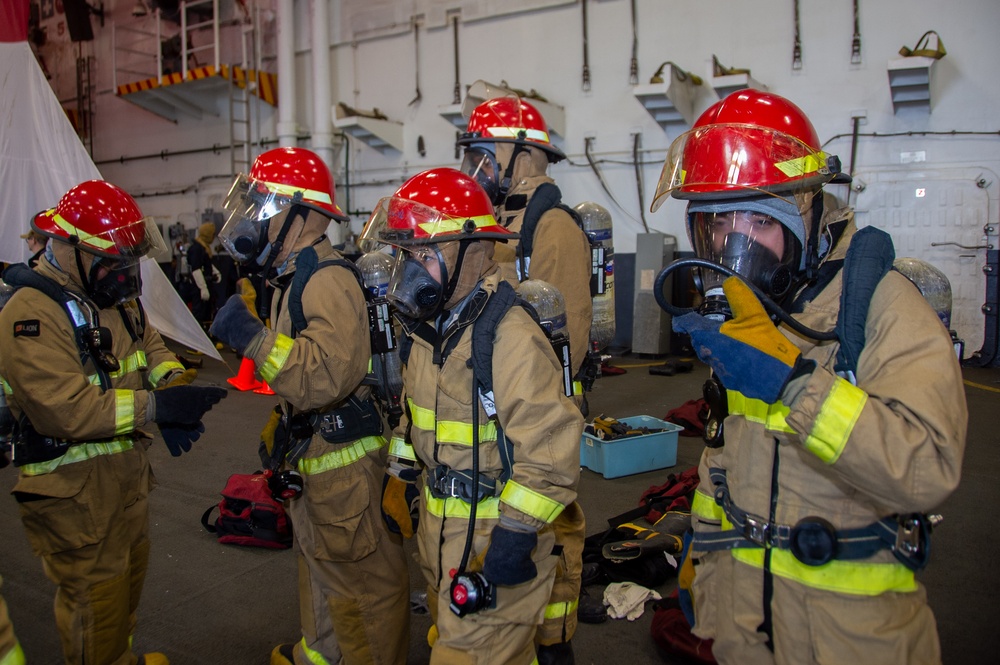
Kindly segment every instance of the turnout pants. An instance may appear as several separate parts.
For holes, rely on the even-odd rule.
[[[451,578],[449,572],[460,565],[469,522],[469,505],[458,498],[435,499],[425,490],[421,507],[418,537],[422,568],[427,584],[428,604],[438,635],[431,652],[430,665],[485,665],[489,664],[526,665],[535,662],[535,633],[544,616],[545,607],[552,591],[557,558],[552,554],[556,536],[550,526],[538,532],[538,544],[532,556],[539,573],[534,580],[512,587],[496,587],[496,606],[460,618],[449,609]],[[480,568],[493,526],[498,522],[498,498],[482,500],[478,505],[475,531],[469,559],[471,571]]]
[[[554,521],[553,526],[557,546],[561,546],[561,551],[556,568],[554,585],[545,613],[544,622],[539,626],[535,641],[541,645],[551,645],[572,640],[577,626],[577,608],[580,594],[582,570],[582,558],[586,533],[586,523],[583,511],[578,502],[574,501],[566,507]]]
[[[147,569],[149,552],[148,496],[153,480],[145,450],[138,444],[134,449],[59,466],[49,474],[21,477],[14,490],[29,541],[35,554],[41,557],[45,574],[57,585],[54,607],[56,622],[66,662],[70,665],[136,665],[138,658],[131,653],[130,643],[136,622],[136,613]]]
[[[303,494],[285,504],[292,521],[298,558],[300,611],[303,639],[293,650],[296,665],[358,665],[362,664],[405,665],[409,643],[409,581],[407,564],[400,536],[389,532],[381,516],[381,489],[385,466],[380,450],[375,450],[344,466],[313,473],[303,473]],[[343,450],[343,445],[327,443],[317,436],[306,453]]]

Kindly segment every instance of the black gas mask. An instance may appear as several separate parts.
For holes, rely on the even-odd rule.
[[[141,280],[139,264],[135,261],[99,257],[94,259],[84,284],[86,292],[98,309],[106,309],[136,299],[141,293]],[[77,254],[78,265],[81,269],[81,275],[84,275],[81,254],[78,249]]]
[[[447,266],[439,248],[435,245],[426,245],[407,249],[402,249],[398,252],[388,288],[387,299],[404,317],[414,320],[423,321],[431,319],[443,310],[446,299],[445,286],[449,280]]]

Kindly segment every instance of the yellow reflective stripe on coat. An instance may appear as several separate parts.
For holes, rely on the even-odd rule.
[[[838,377],[832,387],[829,395],[824,402],[809,434],[803,443],[804,447],[815,455],[826,464],[833,464],[838,460],[867,401],[867,393],[844,379]]]
[[[113,379],[120,379],[128,374],[140,371],[147,367],[147,359],[144,351],[140,349],[125,358],[119,360],[119,369],[109,373],[109,377]],[[179,368],[180,363],[176,363]]]
[[[400,437],[393,436],[390,441],[389,450],[389,454],[398,458],[416,461],[417,459],[413,446]]]
[[[550,524],[564,509],[564,505],[545,496],[536,491],[510,480],[505,485],[500,497],[502,502],[534,518]]]
[[[431,493],[430,488],[425,485],[424,490],[424,505],[429,513],[440,518],[462,518],[468,520],[471,516],[471,505],[461,499],[452,497],[442,498],[434,497]],[[500,498],[496,497],[488,497],[478,502],[476,515],[477,519],[499,519],[500,514],[499,507]]]
[[[287,361],[293,345],[293,340],[289,337],[281,334],[277,334],[272,347],[264,362],[263,366],[258,369],[260,376],[266,381],[270,383],[274,380]]]
[[[15,642],[14,646],[7,655],[0,658],[0,665],[25,665],[26,661],[24,653],[19,643]]]
[[[793,177],[805,175],[817,172],[826,165],[826,160],[827,156],[824,152],[821,151],[803,156],[775,163],[774,166],[780,170],[786,177]]]
[[[84,443],[72,445],[64,455],[49,461],[26,464],[19,468],[20,473],[26,476],[42,475],[53,471],[59,466],[78,462],[104,455],[116,454],[130,450],[134,447],[132,437],[117,437],[107,441],[91,443]]]
[[[130,390],[115,389],[115,435],[121,435],[134,431],[136,427],[134,401],[134,391]]]
[[[727,396],[729,415],[741,415],[747,420],[764,425],[766,429],[790,433],[796,431],[786,423],[786,417],[790,412],[790,408],[781,403],[769,404],[761,400],[747,397],[741,393],[733,390],[727,390]]]
[[[181,363],[174,361],[167,361],[158,365],[150,371],[149,378],[150,384],[154,386],[170,372],[176,370],[184,371],[184,367]]]
[[[577,611],[579,599],[575,599],[572,601],[568,601],[553,603],[546,605],[544,616],[545,620],[560,619],[565,617]]]
[[[304,636],[300,641],[299,646],[307,659],[314,665],[330,665],[330,663],[317,651],[310,649],[306,644]]]
[[[350,444],[314,458],[300,459],[297,464],[298,471],[304,475],[313,475],[338,468],[342,468],[354,463],[365,457],[367,453],[381,448],[387,444],[383,436],[368,436],[360,439]]]
[[[901,563],[878,563],[835,560],[820,566],[809,566],[797,560],[790,550],[771,549],[770,571],[774,574],[812,588],[853,595],[874,596],[889,592],[907,593],[915,591],[917,587],[913,572]],[[738,548],[730,551],[735,560],[757,568],[763,568],[765,553],[763,548]]]
[[[425,431],[434,432],[436,441],[444,443],[472,446],[472,424],[456,421],[437,421],[436,416],[433,410],[418,406],[414,403],[412,399],[408,397],[407,401],[410,412],[410,421],[412,426]],[[479,426],[479,443],[496,441],[497,437],[495,422],[489,421],[485,424]]]
[[[709,521],[722,522],[725,518],[724,509],[715,502],[714,498],[698,488],[695,492],[691,504],[691,511],[693,516]]]

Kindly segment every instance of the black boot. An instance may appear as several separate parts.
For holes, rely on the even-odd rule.
[[[550,645],[539,645],[537,648],[537,659],[538,665],[575,665],[574,655],[571,643],[567,641]]]

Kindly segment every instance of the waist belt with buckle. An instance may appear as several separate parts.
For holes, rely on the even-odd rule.
[[[455,470],[442,465],[434,468],[429,475],[428,487],[435,498],[458,498],[468,503],[472,502],[474,494],[477,502],[492,497],[501,495],[502,484],[495,479],[480,473],[477,484],[473,479],[471,470]]]
[[[884,549],[889,549],[899,561],[912,570],[920,570],[927,564],[930,552],[930,532],[942,519],[940,515],[927,515],[915,513],[888,517],[865,527],[837,530],[824,518],[813,516],[805,517],[793,526],[774,523],[765,518],[744,511],[733,503],[727,482],[726,470],[714,467],[710,472],[710,478],[715,487],[715,500],[735,528],[715,533],[695,532],[693,547],[698,550],[709,551],[749,547],[777,548],[790,550],[795,558],[806,565],[819,566],[834,560],[857,560],[869,558]]]

